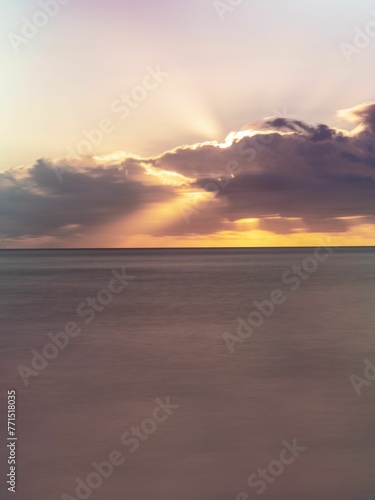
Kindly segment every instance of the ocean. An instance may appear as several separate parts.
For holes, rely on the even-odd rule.
[[[375,500],[375,248],[344,248],[322,249],[298,249],[60,250],[0,251],[1,341],[1,489],[6,497],[27,500],[178,500],[348,500]],[[8,490],[9,453],[6,420],[8,391],[16,391],[14,448],[16,469],[16,495]]]

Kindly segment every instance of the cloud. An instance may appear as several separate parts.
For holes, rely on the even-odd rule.
[[[54,162],[46,160],[39,160],[31,167],[8,171],[0,176],[0,226],[12,239],[50,236],[70,238],[112,222],[115,218],[129,216],[145,205],[164,202],[174,196],[174,191],[166,186],[153,184],[144,173],[144,169],[134,163],[133,158],[128,159],[128,169],[124,163],[106,165],[92,161],[87,165],[84,161],[78,162]],[[57,177],[55,168],[68,168],[64,173],[62,183]]]
[[[249,218],[260,218],[260,226],[276,233],[303,229],[315,232],[343,232],[358,222],[373,224],[375,220],[375,161],[373,119],[375,105],[369,104],[354,109],[353,113],[361,123],[355,134],[334,129],[323,124],[312,126],[301,121],[275,117],[247,127],[249,134],[232,134],[233,142],[224,148],[216,144],[206,144],[199,148],[177,150],[159,158],[156,163],[198,178],[196,185],[203,189],[213,180],[225,174],[226,166],[231,162],[237,162],[239,172],[224,189],[218,191],[217,198],[223,200],[217,210],[221,218],[233,221]],[[289,219],[295,219],[294,225]]]
[[[375,103],[366,103],[354,107],[349,109],[339,111],[339,115],[343,118],[354,122],[359,124],[360,131],[368,131],[373,134],[375,133]]]
[[[292,234],[298,232],[343,233],[358,224],[375,224],[375,104],[368,103],[340,112],[341,116],[353,122],[356,127],[351,131],[337,130],[325,124],[311,125],[300,120],[281,117],[268,118],[260,123],[247,125],[242,131],[231,133],[223,143],[215,141],[180,147],[151,158],[142,158],[122,153],[109,156],[84,159],[39,160],[33,165],[7,171],[0,175],[0,231],[9,234],[13,240],[40,239],[42,245],[51,241],[75,243],[84,235],[95,234],[100,247],[100,234],[115,221],[121,219],[124,228],[130,228],[133,235],[138,231],[154,236],[173,235],[190,236],[236,230],[236,223],[245,219],[258,219],[259,229],[278,234]],[[178,211],[186,200],[192,199],[195,192],[203,196],[204,203],[193,204],[195,212],[188,225]],[[63,182],[59,182],[55,168],[69,168],[63,175]],[[149,219],[146,232],[141,226],[142,214]],[[162,222],[167,210],[175,215]],[[158,206],[163,208],[157,216]],[[210,196],[203,195],[210,190]]]

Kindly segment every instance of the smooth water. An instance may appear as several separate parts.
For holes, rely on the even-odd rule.
[[[375,249],[337,249],[314,269],[314,249],[134,250],[0,251],[1,335],[1,490],[9,497],[31,500],[86,498],[101,500],[229,500],[261,497],[265,500],[374,500],[375,494],[375,381],[365,380],[358,396],[349,377],[354,373],[364,378],[365,358],[375,363]],[[17,494],[6,493],[6,428],[4,419],[7,389],[17,389]],[[230,352],[222,335],[236,333],[238,321],[256,310],[253,301],[264,302],[277,288],[285,299],[247,339],[239,339]],[[73,321],[83,330],[68,343],[44,369],[25,373],[25,367],[32,368],[33,349],[42,352],[51,334],[56,335]],[[78,478],[85,482],[94,469],[92,463],[106,461],[115,449],[126,459],[107,479],[91,475],[91,487],[76,491]],[[120,274],[123,267],[131,278],[122,291],[111,296],[105,291],[116,269]],[[295,439],[304,450],[280,470],[280,452]],[[163,422],[155,424],[156,398],[166,402],[167,396],[175,407]],[[103,310],[92,313],[83,302],[101,292]],[[307,277],[292,280],[292,265],[310,265]],[[247,478],[270,466],[274,473],[250,486]],[[132,426],[141,426],[140,437],[131,439]],[[250,331],[250,327],[241,327],[242,334]],[[122,284],[116,280],[116,291]]]

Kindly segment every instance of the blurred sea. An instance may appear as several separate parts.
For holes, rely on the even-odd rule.
[[[292,292],[281,276],[314,254],[314,249],[300,249],[83,250],[0,251],[1,337],[1,471],[1,498],[19,498],[23,500],[60,500],[65,493],[76,499],[76,477],[84,481],[93,470],[92,463],[106,461],[113,450],[122,452],[126,461],[89,496],[97,500],[234,500],[241,491],[253,500],[259,496],[246,480],[280,456],[283,441],[296,439],[307,450],[268,485],[261,497],[265,500],[375,500],[375,381],[363,387],[359,397],[349,379],[351,374],[363,375],[365,358],[375,361],[375,249],[338,249]],[[226,333],[236,334],[238,316],[245,318],[254,310],[253,302],[268,299],[275,288],[284,291],[287,300],[231,355],[222,337]],[[42,351],[51,334],[61,333],[68,322],[77,322],[83,330],[36,376],[30,376],[26,388],[17,369],[20,364],[31,368],[32,350]],[[17,462],[18,486],[16,495],[6,492],[6,429],[4,420],[7,389],[17,389]],[[180,407],[132,453],[120,441],[121,434],[152,416],[156,398],[167,399]],[[77,316],[77,307],[109,286],[113,270],[122,271],[135,278],[86,324],[87,315]]]

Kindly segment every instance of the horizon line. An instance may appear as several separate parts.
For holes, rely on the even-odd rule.
[[[313,246],[310,245],[306,246],[271,246],[249,247],[238,246],[230,247],[175,247],[76,247],[63,247],[59,248],[55,247],[49,248],[47,247],[43,248],[0,248],[0,251],[38,251],[42,250],[51,251],[62,251],[64,250],[69,251],[78,250],[82,251],[105,250],[223,250],[227,249],[236,250],[257,250],[261,249],[265,250],[274,249],[307,249],[325,247],[340,249],[345,248],[353,248],[362,249],[364,248],[375,249],[375,245],[315,245]]]

